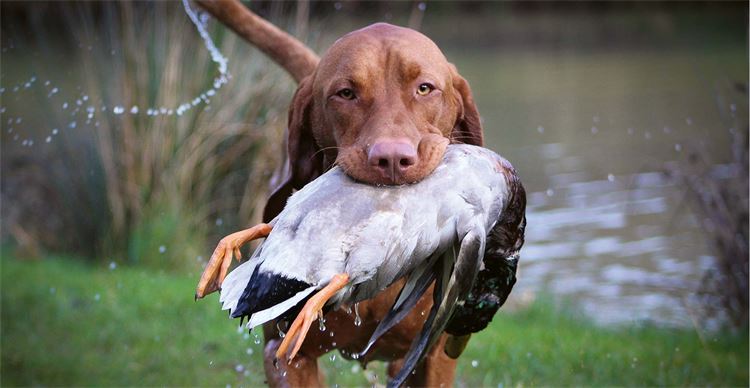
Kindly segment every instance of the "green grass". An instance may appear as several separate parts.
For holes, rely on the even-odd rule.
[[[171,385],[254,386],[263,384],[261,345],[255,343],[254,335],[245,335],[219,308],[215,295],[196,303],[192,297],[197,274],[179,275],[154,273],[141,268],[92,267],[77,260],[50,258],[43,261],[23,262],[4,254],[2,265],[2,385]],[[544,302],[537,302],[529,308],[515,313],[498,315],[490,328],[474,337],[460,360],[457,381],[458,386],[575,385],[748,385],[748,335],[708,335],[703,343],[693,331],[641,326],[604,329]],[[330,384],[351,385],[370,385],[360,367],[338,356],[334,362],[328,357],[320,358]],[[384,382],[383,364],[371,363],[379,382]]]

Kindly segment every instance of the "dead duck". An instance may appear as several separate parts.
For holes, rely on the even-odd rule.
[[[220,243],[205,270],[195,296],[201,297],[221,287],[221,302],[234,318],[248,318],[248,329],[274,319],[295,318],[275,356],[281,358],[288,354],[289,361],[295,356],[311,324],[328,308],[336,308],[370,298],[405,275],[407,280],[398,299],[372,335],[363,356],[377,339],[402,319],[434,281],[434,303],[419,337],[414,340],[403,367],[391,384],[400,385],[444,329],[456,336],[459,350],[469,334],[485,327],[513,286],[518,252],[523,241],[525,199],[514,169],[504,158],[484,148],[466,145],[450,145],[442,162],[430,176],[413,185],[376,187],[355,182],[336,167],[292,195],[282,212],[272,221],[229,236]],[[268,236],[249,260],[225,276],[233,255],[239,257],[238,247],[251,239]],[[476,286],[474,281],[478,273],[488,279],[502,279]],[[472,315],[489,317],[467,324],[465,318]]]

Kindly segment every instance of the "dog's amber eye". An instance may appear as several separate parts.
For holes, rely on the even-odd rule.
[[[423,83],[418,86],[417,93],[422,96],[426,96],[428,94],[434,89],[433,86],[428,83]]]
[[[352,89],[348,88],[340,89],[337,93],[338,96],[347,100],[351,100],[354,99],[355,95]]]

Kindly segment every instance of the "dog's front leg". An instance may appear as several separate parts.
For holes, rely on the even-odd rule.
[[[311,357],[303,353],[299,353],[289,365],[285,360],[279,360],[275,363],[277,350],[281,344],[282,340],[278,338],[274,338],[267,341],[264,350],[264,366],[267,383],[271,387],[279,387],[283,388],[292,387],[324,387],[324,381],[323,375],[318,367],[317,358]]]

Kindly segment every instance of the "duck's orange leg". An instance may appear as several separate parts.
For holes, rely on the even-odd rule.
[[[322,308],[329,299],[349,282],[349,276],[345,273],[334,275],[329,284],[319,291],[308,300],[290,327],[276,353],[276,358],[282,358],[285,354],[292,341],[296,338],[295,344],[288,358],[288,362],[291,362],[299,350],[311,325],[322,312]]]
[[[195,298],[201,298],[219,289],[226,275],[234,255],[238,261],[242,258],[239,248],[244,244],[255,239],[266,237],[271,233],[272,226],[268,224],[262,223],[247,229],[233,233],[221,239],[214,251],[202,274],[196,289]]]

